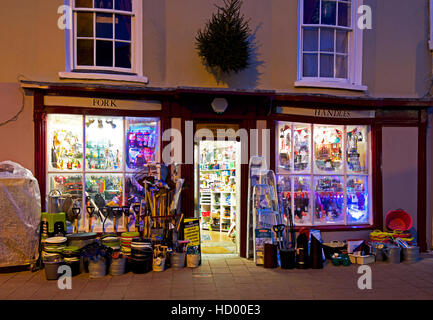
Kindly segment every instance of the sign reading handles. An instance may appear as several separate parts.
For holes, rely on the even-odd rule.
[[[366,110],[368,111],[334,109],[308,109],[304,108],[282,107],[276,107],[276,113],[283,114],[306,116],[320,118],[331,118],[350,119],[373,118],[375,117],[375,111]]]
[[[71,107],[94,108],[98,108],[118,110],[136,110],[153,111],[157,111],[161,110],[161,102],[157,101],[141,100],[132,100],[114,99],[110,99],[94,97],[78,97],[56,96],[44,96],[44,106],[64,106]]]

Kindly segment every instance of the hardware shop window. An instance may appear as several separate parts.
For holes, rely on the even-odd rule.
[[[276,133],[277,150],[276,169],[278,177],[278,190],[280,197],[287,198],[296,225],[354,225],[371,224],[372,220],[371,207],[371,177],[370,158],[371,154],[370,137],[370,127],[361,125],[352,126],[278,122]]]
[[[98,207],[130,205],[134,202],[138,202],[142,188],[133,177],[134,171],[141,167],[146,163],[159,161],[159,118],[154,118],[68,115],[64,114],[47,114],[47,195],[54,190],[59,191],[62,196],[69,195],[73,203],[84,211],[84,204],[91,200]],[[102,224],[97,218],[93,226],[94,231],[102,231]],[[81,214],[80,226],[85,226],[83,219],[87,214]],[[112,228],[112,221],[107,221],[105,228],[108,229]],[[120,224],[121,229],[126,227]]]

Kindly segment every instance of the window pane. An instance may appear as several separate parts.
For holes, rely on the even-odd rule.
[[[338,173],[342,172],[342,152],[343,146],[342,142],[343,136],[343,126],[319,125],[314,125],[314,168],[316,172],[333,172]]]
[[[348,37],[348,33],[347,31],[343,31],[337,30],[336,33],[336,52],[341,53],[347,53]]]
[[[322,28],[321,30],[320,49],[321,51],[328,52],[334,52],[334,29]]]
[[[345,3],[341,3],[341,1],[338,5],[338,25],[350,27],[351,25],[351,6]]]
[[[132,12],[132,0],[115,0],[115,9],[118,10],[127,11]]]
[[[311,128],[310,124],[294,124],[294,170],[298,172],[306,171],[310,171],[310,146]]]
[[[344,78],[346,79],[348,77],[347,72],[347,56],[337,55],[336,58],[336,78]]]
[[[368,197],[367,177],[363,176],[359,176],[357,177],[348,177],[347,188],[347,220],[348,224],[352,224],[369,223]]]
[[[292,183],[291,185],[292,178],[288,175],[278,175],[277,180],[277,189],[279,200],[282,206],[284,205],[284,201],[286,205],[287,205],[289,213],[291,214],[293,219],[292,204]],[[284,213],[284,219],[286,220],[290,218],[287,216],[285,210]],[[288,221],[284,221],[287,222],[288,224]]]
[[[113,15],[111,14],[101,14],[97,13],[96,16],[96,37],[99,38],[107,38],[112,39],[113,37]]]
[[[84,224],[84,218],[82,201],[83,189],[83,178],[82,174],[48,174],[47,185],[47,200],[50,192],[55,191],[61,194],[63,201],[55,202],[50,202],[48,199],[47,207],[47,211],[52,213],[65,212],[68,221],[73,222],[74,220],[74,216],[72,211],[72,207],[76,207],[80,208],[80,216],[78,219],[78,229],[81,230],[85,229]]]
[[[112,9],[113,9],[113,0],[94,0],[95,2],[95,8]]]
[[[93,13],[86,13],[78,12],[77,15],[77,37],[93,37]]]
[[[311,183],[310,176],[294,176],[294,210],[295,224],[300,225],[311,224],[311,214],[310,205],[311,189],[310,185]]]
[[[105,66],[112,67],[113,65],[113,42],[111,41],[107,41],[97,40],[96,43],[96,65],[99,66]]]
[[[115,36],[116,40],[131,40],[131,16],[121,15],[115,14],[116,19],[115,32]]]
[[[304,32],[303,33],[303,50],[306,51],[318,51],[318,28],[303,28]]]
[[[125,68],[131,68],[131,47],[130,43],[118,42],[116,42],[115,55],[115,65],[116,67]]]
[[[91,170],[119,171],[122,170],[123,165],[123,152],[124,148],[123,141],[123,137],[124,133],[123,128],[123,119],[118,117],[86,116],[86,169]]]
[[[334,55],[326,54],[321,54],[320,57],[320,77],[327,77],[331,78],[334,77]]]
[[[93,8],[93,0],[75,0],[75,5],[76,7],[85,8]]]
[[[321,23],[324,24],[331,25],[335,25],[336,23],[336,2],[334,1],[322,1],[321,16]]]
[[[368,130],[367,126],[347,126],[347,133],[346,137],[347,143],[346,142],[347,148],[347,167],[349,172],[364,173],[368,173],[367,162],[367,151],[368,146],[367,142],[368,134],[367,130]]]
[[[319,24],[319,19],[320,1],[318,0],[304,0],[304,24]]]
[[[318,55],[316,54],[303,54],[303,76],[306,77],[317,77],[318,61]]]
[[[286,170],[291,170],[291,154],[292,156],[291,150],[292,148],[291,125],[290,123],[280,122],[278,125],[278,153],[278,168]]]
[[[78,65],[89,66],[93,66],[94,64],[94,41],[92,40],[88,40],[78,39],[77,42],[77,63]]]
[[[123,194],[123,174],[92,174],[87,174],[85,180],[85,189],[91,202],[90,202],[95,208],[95,213],[92,224],[94,232],[100,232],[103,228],[103,221],[105,220],[106,214],[102,209],[108,207],[117,207],[122,206],[124,202],[122,194]],[[113,231],[113,218],[112,213],[108,211],[108,216],[105,222],[105,231]],[[118,225],[117,221],[121,224],[123,219],[117,217],[116,225]]]
[[[47,114],[47,125],[48,159],[48,170],[67,170],[82,171],[83,157],[83,116],[79,115],[61,115]]]
[[[126,155],[125,153],[126,161],[126,168],[130,170],[141,168],[145,163],[157,161],[156,153],[158,152],[159,131],[158,126],[158,119],[154,118],[126,118]]]
[[[344,224],[344,197],[342,177],[336,176],[321,176],[319,177],[314,177],[315,192],[314,195],[314,225],[329,224]]]

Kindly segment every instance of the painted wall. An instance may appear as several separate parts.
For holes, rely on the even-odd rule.
[[[281,92],[300,92],[353,96],[361,96],[365,93],[342,90],[294,88],[297,66],[297,40],[298,2],[294,0],[244,0],[243,12],[250,20],[255,46],[252,67],[236,75],[224,78],[218,83],[213,75],[205,69],[195,51],[194,38],[198,30],[202,28],[215,10],[214,3],[221,4],[223,0],[143,0],[143,71],[150,81],[149,86],[159,87],[184,86],[272,89]],[[364,0],[364,4],[371,5],[373,13],[373,29],[364,31],[363,60],[363,84],[368,86],[368,95],[375,97],[422,97],[427,90],[431,67],[431,57],[427,48],[428,32],[428,0]],[[3,45],[0,55],[0,123],[10,118],[20,110],[22,99],[17,78],[41,81],[59,81],[58,72],[65,70],[65,48],[64,31],[57,29],[58,7],[63,4],[64,0],[37,1],[31,0],[2,1],[0,13],[0,41]],[[0,160],[15,160],[29,169],[34,170],[33,101],[32,95],[26,95],[24,109],[16,121],[0,127]],[[395,158],[384,152],[384,184],[385,210],[394,206],[404,206],[415,213],[416,209],[414,189],[408,190],[410,197],[402,198],[403,204],[393,202],[395,194],[406,193],[395,181],[405,181],[407,176],[412,186],[416,170],[413,166],[413,155],[398,156],[398,146],[384,144]],[[401,138],[414,137],[411,129],[385,129],[383,138],[395,143],[395,134]],[[393,175],[400,169],[408,170],[397,176]],[[415,146],[404,140],[410,150]],[[83,82],[75,79],[66,82]],[[430,186],[433,177],[430,173]]]
[[[427,212],[426,227],[427,229],[426,236],[428,248],[433,248],[433,187],[433,166],[428,164],[427,169]],[[428,109],[428,119],[427,144],[427,163],[432,165],[433,161],[433,125],[432,127],[433,121],[433,108]]]
[[[384,218],[388,211],[402,208],[412,216],[413,221],[413,225],[417,230],[417,162],[418,152],[417,148],[418,128],[402,128],[384,127],[382,138],[382,165],[383,187],[383,212]]]

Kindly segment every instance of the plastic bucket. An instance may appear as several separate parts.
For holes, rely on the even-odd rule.
[[[56,280],[59,278],[60,274],[58,274],[58,268],[64,263],[60,262],[45,262],[44,264],[45,270],[46,280]]]
[[[291,269],[295,268],[296,264],[296,253],[295,249],[281,249],[280,252],[281,269]]]
[[[170,260],[171,264],[171,267],[177,269],[181,269],[185,267],[185,253],[172,253]]]
[[[419,247],[415,246],[407,248],[402,248],[402,255],[403,261],[408,262],[416,262],[419,258]]]
[[[77,248],[81,249],[87,245],[92,243],[96,241],[97,234],[96,233],[88,232],[90,233],[86,233],[68,234],[66,235],[68,242],[68,246],[79,247]]]
[[[107,268],[105,259],[100,259],[96,261],[94,260],[89,260],[89,267],[88,265],[89,271],[89,277],[92,278],[100,278],[105,276],[106,274],[106,270]]]
[[[157,272],[161,272],[165,270],[165,258],[156,258],[154,259],[153,260],[153,271]]]
[[[109,274],[113,276],[119,276],[124,274],[126,269],[126,263],[127,259],[122,257],[123,258],[112,259],[111,262],[109,269]]]
[[[195,268],[199,266],[200,255],[196,254],[187,254],[187,267],[191,268]]]

